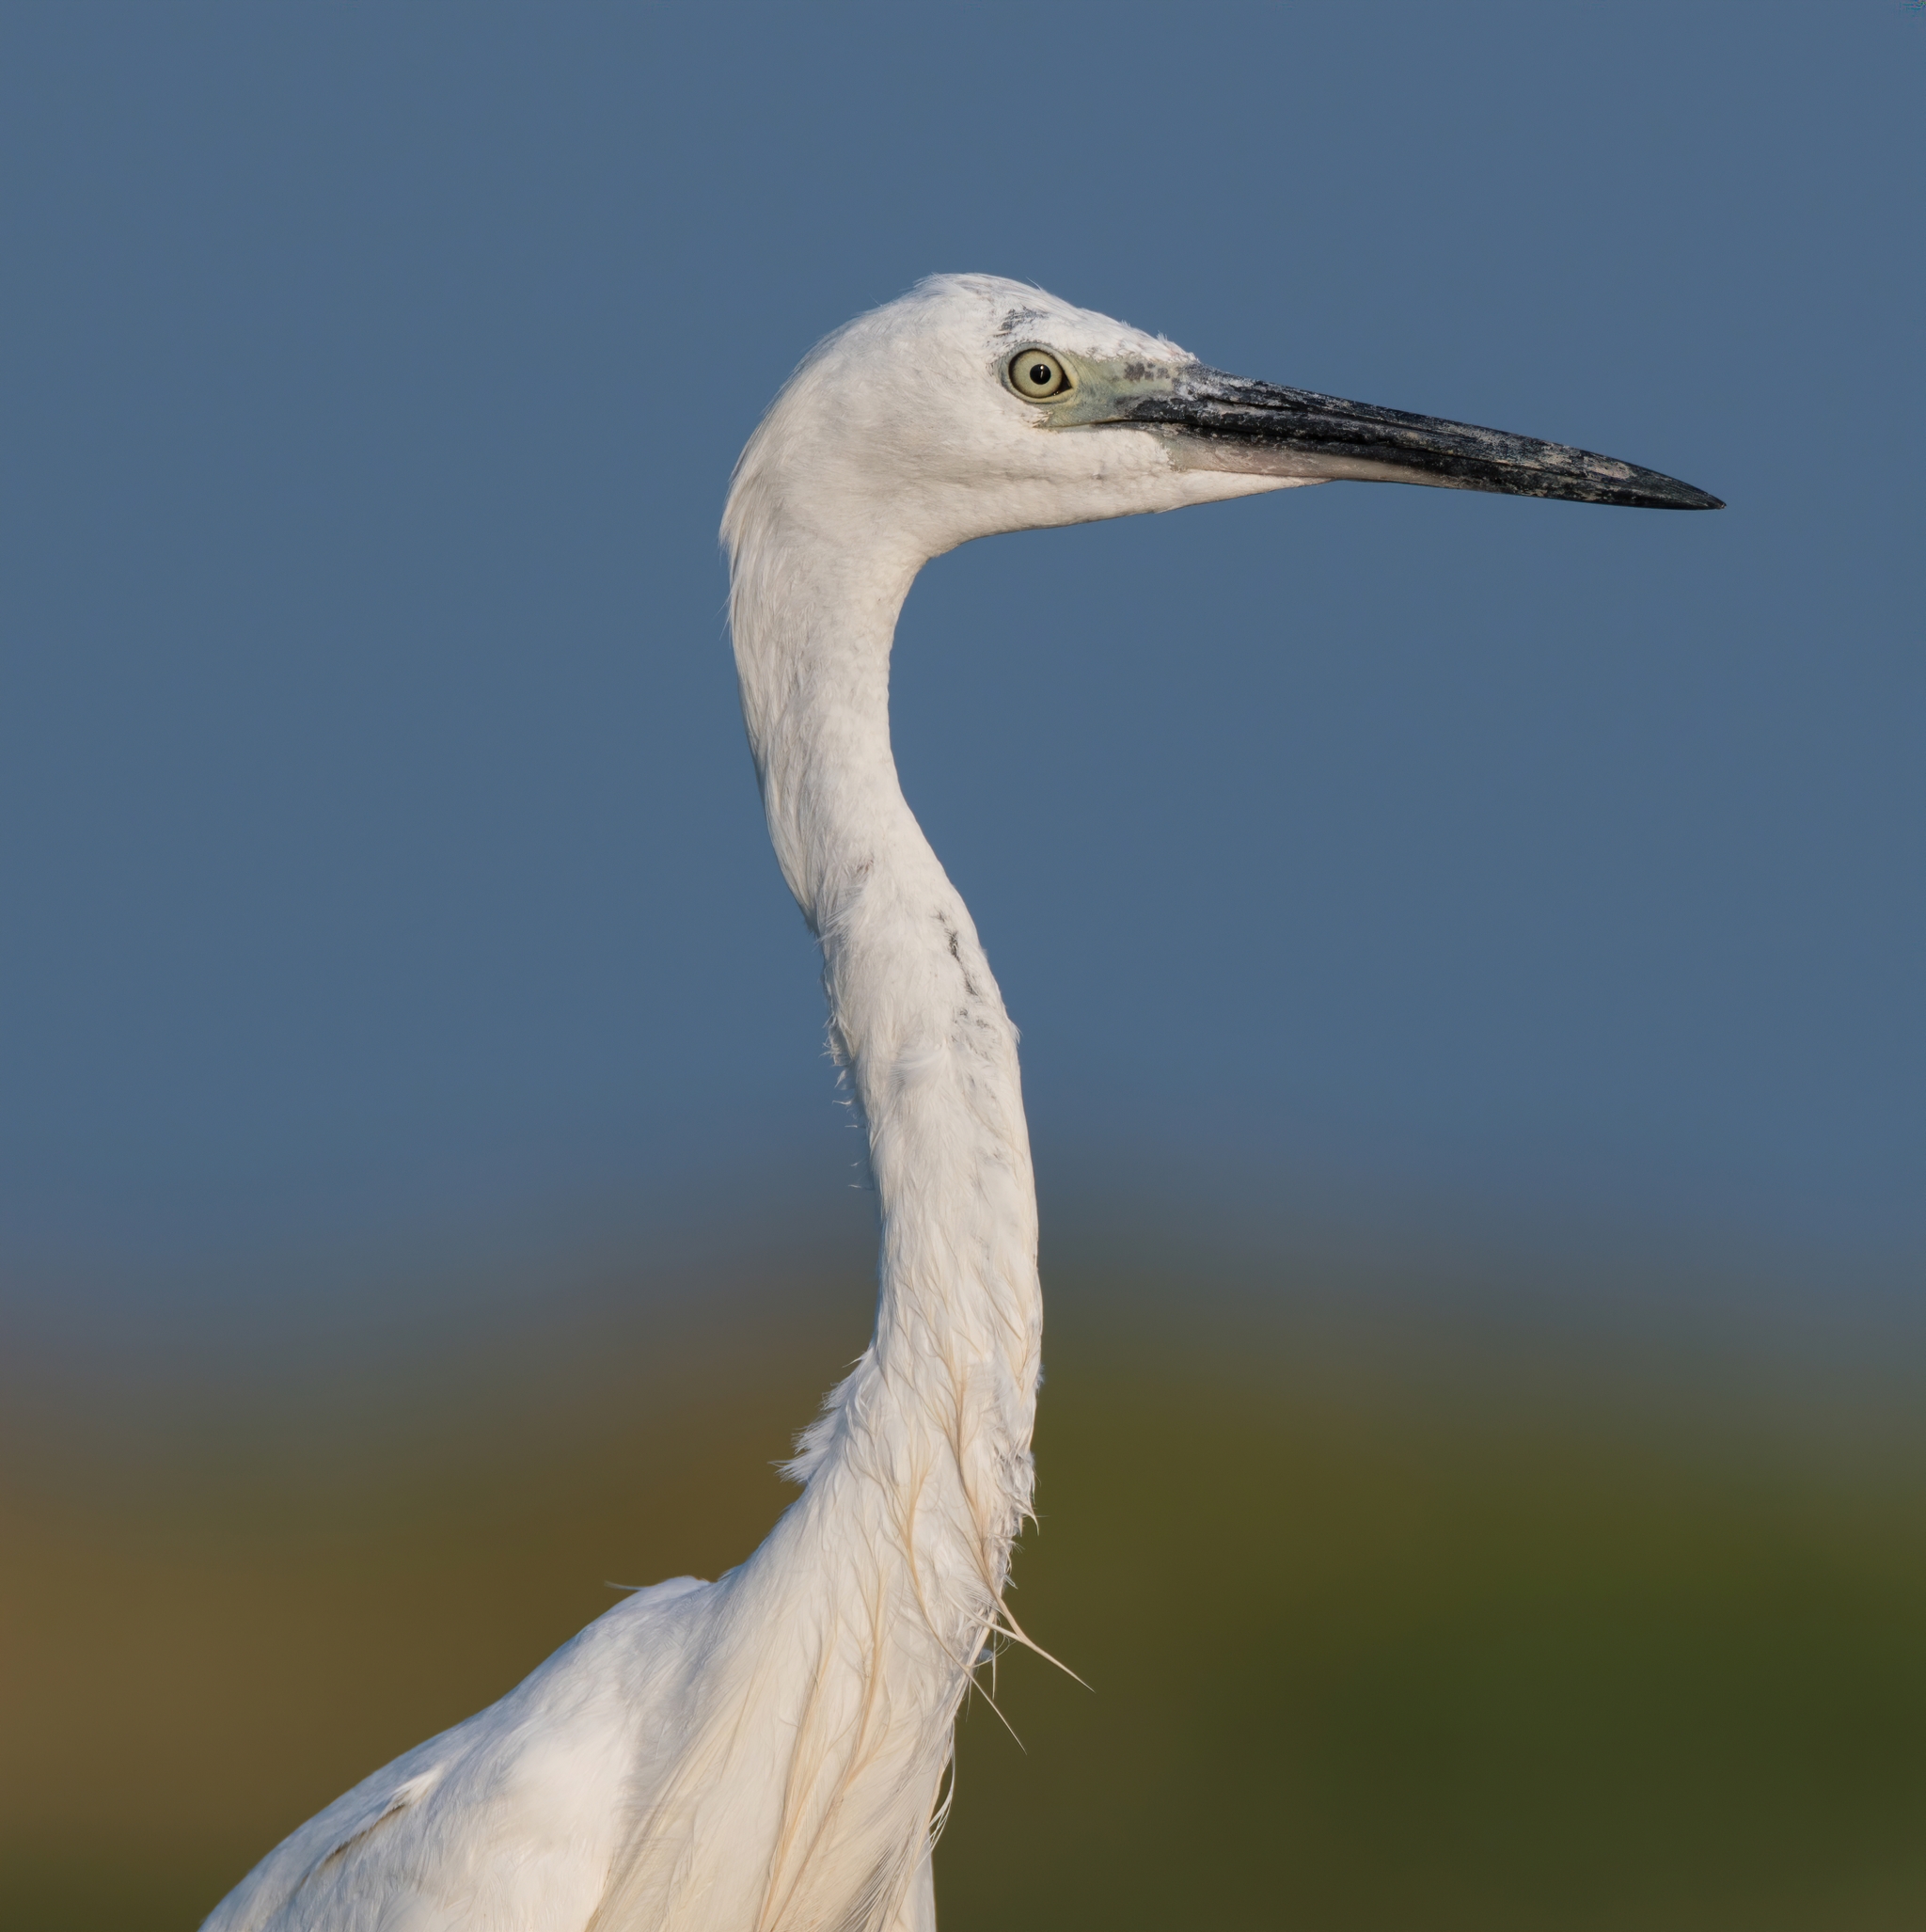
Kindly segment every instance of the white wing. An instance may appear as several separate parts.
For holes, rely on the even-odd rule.
[[[716,1587],[684,1576],[635,1593],[581,1632],[495,1705],[419,1746],[354,1788],[278,1845],[205,1922],[206,1932],[581,1932],[594,1911],[633,1814],[630,1774],[644,1733],[675,1695],[702,1606]]]

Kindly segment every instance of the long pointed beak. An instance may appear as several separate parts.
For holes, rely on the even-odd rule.
[[[1706,510],[1725,507],[1720,499],[1671,477],[1577,448],[1248,379],[1195,365],[1159,373],[1163,381],[1125,380],[1112,390],[1110,410],[1100,419],[1082,414],[1073,398],[1065,417],[1168,426],[1181,467],[1318,479],[1351,479],[1467,489],[1644,508]]]

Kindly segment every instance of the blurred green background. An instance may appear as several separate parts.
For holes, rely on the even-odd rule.
[[[1038,1512],[1017,1562],[1018,1617],[1090,1689],[1019,1651],[999,1660],[994,1696],[1020,1748],[980,1697],[966,1714],[939,1881],[945,1932],[1185,1926],[1891,1929],[1926,1923],[1926,1516],[1904,1376],[1803,1343],[1750,1349],[1724,1316],[1617,1315],[1609,1326],[1498,1283],[1358,1277],[1317,1258],[1181,1267],[1145,1251],[1055,1258]],[[753,1271],[662,1296],[613,1265],[566,1291],[365,1343],[353,1318],[301,1367],[127,1369],[84,1384],[46,1364],[8,1402],[3,1925],[21,1929],[187,1927],[282,1833],[381,1761],[494,1698],[611,1599],[608,1586],[724,1568],[746,1554],[786,1500],[770,1465],[867,1331],[860,1269]]]

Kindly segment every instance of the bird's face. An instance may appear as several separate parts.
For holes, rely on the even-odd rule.
[[[980,535],[1150,512],[1333,480],[1394,482],[1645,507],[1717,508],[1717,499],[1659,473],[1568,447],[1224,374],[1167,341],[1000,277],[938,277],[833,334],[798,370],[745,452],[736,485],[828,537],[834,529],[869,551],[892,550],[917,562]]]

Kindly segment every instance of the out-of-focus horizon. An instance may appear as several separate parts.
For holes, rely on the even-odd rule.
[[[995,1693],[1030,1755],[972,1709],[939,1874],[945,1931],[1235,1924],[1885,1932],[1926,1910],[1920,1324],[1926,1321],[1926,975],[1916,441],[1923,394],[1914,155],[1926,19],[1916,9],[1689,5],[1094,8],[140,8],[85,0],[10,20],[0,82],[11,462],[0,513],[7,1014],[0,1043],[0,1926],[183,1924],[297,1819],[387,1755],[497,1695],[625,1584],[739,1560],[784,1498],[768,1465],[864,1338],[875,1243],[858,1146],[824,1063],[813,951],[770,861],[734,705],[714,531],[734,453],[812,340],[931,270],[1012,273],[1169,335],[1225,369],[1610,451],[1728,498],[1714,517],[1352,486],[971,546],[926,570],[904,613],[892,700],[906,790],[977,919],[1024,1040],[1050,1297],[1038,1528],[1018,1560],[1018,1614],[1098,1695],[1013,1656]]]
[[[1747,1332],[1711,1282],[1641,1277],[1642,1310],[1497,1259],[1232,1252],[1115,1201],[1099,1227],[1054,1243],[1038,1518],[1017,1560],[1018,1615],[1092,1690],[1011,1651],[961,1728],[956,1810],[938,1860],[948,1932],[1229,1922],[1324,1928],[1792,1928],[1888,1932],[1926,1910],[1918,1811],[1926,1797],[1926,1490],[1917,1337],[1813,1333],[1792,1301]],[[721,1570],[748,1554],[787,1497],[771,1466],[868,1330],[862,1217],[815,1214],[639,1262],[613,1258],[513,1294],[500,1277],[356,1306],[298,1348],[257,1333],[139,1368],[8,1354],[0,1439],[6,1739],[0,1758],[0,1927],[34,1932],[191,1924],[283,1832],[378,1764],[498,1695],[627,1585]]]

